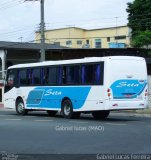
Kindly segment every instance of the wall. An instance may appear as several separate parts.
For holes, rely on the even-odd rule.
[[[126,25],[125,27],[111,28],[103,29],[91,30],[86,32],[86,37],[90,38],[90,40],[92,45],[92,46],[90,47],[95,48],[95,43],[94,43],[96,38],[92,38],[90,37],[103,37],[101,38],[102,42],[102,48],[109,48],[109,44],[107,43],[113,42],[122,43],[126,43],[129,48],[130,46],[129,29]],[[117,40],[117,42],[114,37],[117,36],[122,36],[120,35],[125,35],[126,37],[126,39]],[[110,42],[107,42],[107,37],[110,37]]]
[[[60,42],[60,46],[65,46],[73,48],[82,48],[82,45],[77,45],[77,40],[81,40],[83,43],[84,32],[85,31],[78,28],[64,28],[66,29],[50,30],[45,32],[45,35],[46,43],[53,43]],[[72,44],[70,45],[66,45],[66,41],[67,41],[70,40],[72,41]]]

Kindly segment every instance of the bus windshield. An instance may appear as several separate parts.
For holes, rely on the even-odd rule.
[[[5,92],[6,92],[13,88],[13,87],[15,83],[15,72],[12,70],[8,70],[7,73],[5,84]]]

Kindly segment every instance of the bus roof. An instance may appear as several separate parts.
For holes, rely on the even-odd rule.
[[[8,68],[9,69],[18,68],[22,68],[35,67],[51,65],[59,65],[70,64],[74,64],[87,63],[94,62],[105,61],[109,59],[123,60],[127,60],[125,59],[130,60],[130,59],[133,60],[131,59],[136,60],[144,60],[144,58],[143,57],[129,56],[109,56],[107,57],[87,57],[80,59],[63,60],[53,61],[46,61],[42,62],[30,63],[22,64],[14,65]]]

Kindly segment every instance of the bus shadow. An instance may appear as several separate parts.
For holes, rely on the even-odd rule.
[[[128,115],[127,116],[123,116],[119,114],[120,115],[109,115],[109,117],[103,120],[101,119],[102,120],[98,120],[94,119],[92,115],[90,114],[81,114],[80,118],[74,119],[71,120],[76,121],[81,121],[81,119],[84,123],[84,121],[95,122],[95,121],[98,122],[133,122],[131,121],[135,122],[142,121],[142,118],[141,117],[137,117]],[[61,114],[62,113],[58,113],[54,116],[50,116],[44,111],[31,111],[26,115],[22,117],[42,117],[53,118],[57,120],[58,119],[63,119],[65,120]],[[18,113],[12,113],[12,112],[7,115],[13,115],[20,116],[16,114]],[[67,120],[69,120],[68,118]]]
[[[92,117],[93,116],[87,117],[81,116],[80,119],[83,120],[89,120],[87,121],[91,120],[90,121],[105,122],[129,122],[134,121],[132,122],[138,121],[136,122],[141,121],[139,118],[135,117],[130,117],[122,116],[124,117],[120,116],[114,116],[116,117],[111,116],[107,117],[109,118],[97,120]]]

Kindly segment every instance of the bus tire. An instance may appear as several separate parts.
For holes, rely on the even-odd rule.
[[[55,116],[56,115],[58,111],[48,110],[47,111],[48,115],[51,116]]]
[[[20,100],[17,100],[16,105],[16,111],[18,115],[25,115],[29,112],[25,109],[24,103],[22,99],[18,99]]]
[[[95,119],[99,120],[103,120],[107,118],[110,112],[111,111],[96,111],[92,112],[92,114],[94,118]]]
[[[71,101],[69,99],[65,99],[62,103],[62,108],[61,109],[63,117],[69,119],[74,118],[73,106]]]

